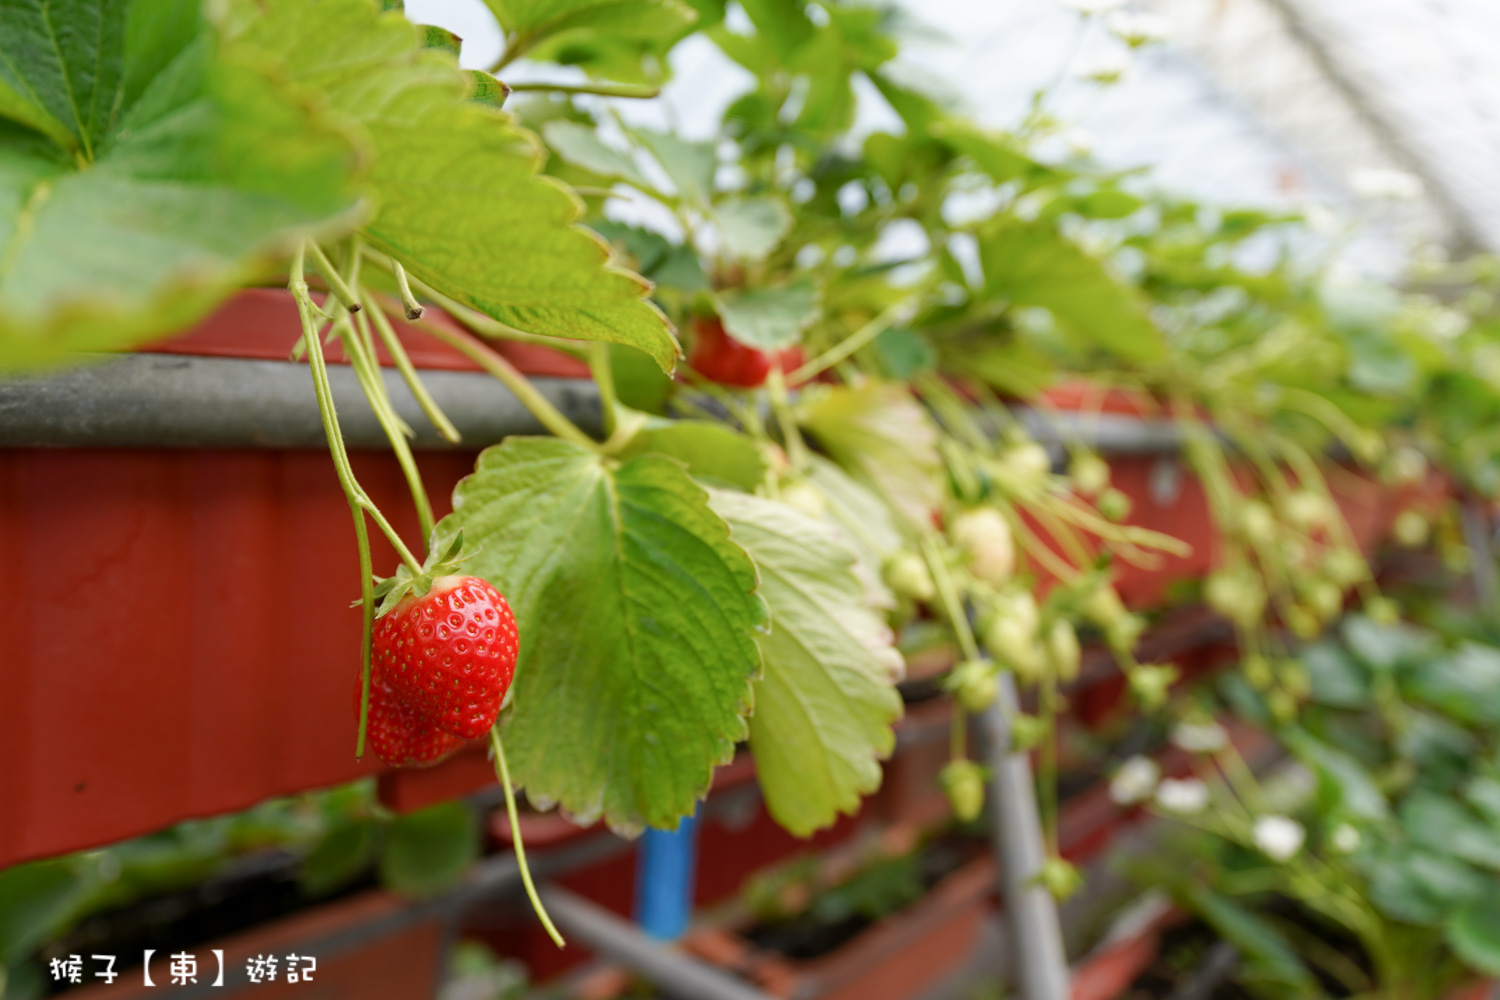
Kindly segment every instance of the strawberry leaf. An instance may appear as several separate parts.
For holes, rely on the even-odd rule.
[[[928,414],[902,384],[870,381],[859,387],[836,387],[806,394],[799,408],[799,420],[832,458],[854,475],[870,484],[892,507],[916,525],[930,524],[930,512],[941,502],[941,462],[937,449],[938,430]]]
[[[624,343],[645,350],[664,370],[670,370],[679,352],[666,319],[645,298],[650,283],[610,263],[607,243],[578,225],[583,203],[559,182],[537,175],[544,156],[538,139],[501,110],[469,100],[474,83],[447,52],[422,48],[420,31],[395,12],[380,13],[369,0],[232,0],[228,32],[242,44],[254,47],[265,62],[321,98],[365,132],[374,151],[369,181],[379,210],[363,231],[370,243],[399,260],[406,270],[441,292],[508,325],[540,335]]]
[[[893,722],[902,714],[902,701],[894,685],[905,669],[891,630],[867,602],[864,588],[854,573],[855,555],[830,526],[780,503],[740,493],[714,490],[710,504],[730,525],[731,537],[750,553],[761,573],[761,592],[772,612],[772,631],[755,637],[764,657],[764,674],[755,686],[755,711],[750,721],[750,742],[767,807],[777,822],[797,836],[806,836],[859,809],[861,796],[877,790],[881,779],[880,760],[894,748]]]
[[[0,5],[0,369],[54,363],[70,352],[124,347],[193,322],[242,282],[266,276],[278,258],[309,233],[338,236],[353,225],[355,149],[344,133],[276,82],[246,66],[235,46],[216,46],[212,30],[200,21],[198,0],[58,0]]]
[[[774,350],[799,342],[803,332],[816,321],[819,315],[817,291],[809,282],[800,282],[785,287],[729,291],[715,296],[713,301],[726,332],[740,343],[763,350]]]
[[[1045,307],[1083,350],[1097,346],[1134,362],[1160,359],[1166,351],[1165,338],[1150,318],[1144,298],[1136,289],[1117,280],[1104,265],[1046,223],[1009,222],[991,227],[981,238],[980,253],[988,294],[1008,300],[1013,307]]]
[[[454,512],[437,526],[437,545],[461,528],[474,554],[465,569],[489,580],[506,595],[518,622],[521,649],[504,738],[513,773],[532,801],[544,807],[555,802],[580,823],[603,817],[618,832],[634,834],[646,826],[673,827],[707,791],[714,765],[727,762],[746,733],[752,681],[761,663],[752,634],[766,624],[766,608],[755,592],[756,568],[679,462],[651,454],[616,463],[577,445],[553,439],[513,438],[482,453],[476,471],[455,490]]]

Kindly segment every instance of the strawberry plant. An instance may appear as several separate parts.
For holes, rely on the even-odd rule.
[[[962,817],[984,810],[987,771],[968,756],[968,712],[1009,714],[1016,753],[1037,750],[1046,851],[1035,875],[1060,894],[1077,881],[1057,853],[1055,728],[1090,641],[1109,649],[1141,712],[1161,709],[1176,677],[1172,666],[1136,660],[1145,619],[1114,588],[1120,565],[1157,569],[1187,546],[1132,522],[1131,501],[1081,433],[1108,396],[1124,394],[1178,435],[1186,468],[1204,487],[1223,545],[1201,596],[1236,627],[1247,677],[1283,721],[1296,717],[1308,692],[1287,654],[1358,602],[1379,619],[1393,614],[1337,501],[1352,467],[1410,486],[1437,460],[1476,490],[1494,491],[1493,299],[1448,306],[1378,288],[1355,295],[1287,248],[1303,227],[1293,215],[1219,209],[1163,195],[1085,158],[1043,155],[1060,128],[1043,97],[1013,132],[987,131],[909,81],[899,62],[902,20],[876,5],[744,2],[730,18],[721,0],[486,0],[506,45],[489,72],[459,69],[452,35],[410,23],[393,0],[0,0],[0,368],[60,365],[79,352],[127,348],[181,329],[249,283],[285,284],[298,309],[304,360],[357,542],[363,648],[350,651],[355,748],[396,766],[434,764],[468,740],[487,738],[514,817],[513,785],[538,805],[630,835],[691,816],[717,768],[748,742],[769,812],[798,836],[829,826],[878,788],[901,708],[899,635],[921,619],[955,651],[946,686],[959,702],[943,784]],[[392,318],[408,320],[500,381],[549,433],[486,448],[438,521],[378,362],[388,355],[427,420],[450,442],[460,437],[406,354]],[[744,71],[745,85],[708,138],[640,126],[614,102],[650,99],[668,78],[668,52],[691,33]],[[406,478],[421,537],[403,538],[353,475],[330,385],[326,346],[339,344]],[[573,423],[490,345],[506,338],[550,347],[586,362],[599,398],[601,435]],[[1451,516],[1406,518],[1403,536],[1435,536],[1456,562],[1463,554]],[[1088,383],[1075,423],[1054,411],[1045,390],[1066,379]],[[892,113],[885,129],[856,129],[856,105],[873,91]],[[572,66],[577,83],[535,83],[521,66]],[[1237,255],[1269,243],[1285,250],[1257,272],[1235,265]],[[373,565],[370,524],[395,548],[398,566]],[[1035,419],[1061,428],[1044,446]],[[436,306],[462,329],[431,321]]]

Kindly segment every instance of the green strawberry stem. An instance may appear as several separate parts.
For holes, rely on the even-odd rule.
[[[808,461],[808,453],[790,404],[786,382],[779,365],[773,365],[767,376],[766,386],[772,411],[775,415],[785,441],[788,459],[793,470],[799,473],[805,471]]]
[[[362,390],[388,439],[406,480],[418,515],[421,533],[423,539],[430,538],[435,521],[429,499],[408,440],[412,431],[395,411],[375,359],[370,327],[363,310],[354,317],[359,329],[354,329],[347,314],[341,311],[335,330],[344,343]]]
[[[545,428],[557,437],[597,451],[600,446],[563,414],[505,359],[492,349],[470,335],[458,333],[424,319],[416,322],[419,328],[466,356],[507,387]]]
[[[885,310],[840,342],[787,375],[787,381],[794,384],[802,384],[843,361],[872,341],[893,324],[900,313],[909,306],[904,302],[898,302]]]
[[[536,891],[525,855],[514,792],[509,773],[508,765],[499,733],[499,727],[497,723],[490,730],[490,740],[498,777],[503,789],[517,862],[526,892],[535,912],[552,940],[560,949],[567,945],[547,913]]]
[[[312,300],[305,279],[305,248],[300,246],[292,259],[288,287],[297,304],[303,333],[302,343],[307,352],[315,393],[338,479],[348,502],[354,523],[358,552],[362,615],[361,666],[361,699],[355,758],[363,756],[368,721],[372,636],[374,614],[373,567],[365,515],[369,514],[391,542],[400,557],[414,575],[421,575],[422,567],[357,482],[350,467],[332,397],[316,316],[321,314]]]
[[[356,761],[362,758],[366,742],[371,684],[373,627],[375,605],[372,563],[367,526],[362,512],[351,501],[351,511],[353,515],[359,556],[359,570],[361,585],[361,604],[362,618],[361,641],[361,693],[356,745]]]
[[[316,242],[309,241],[307,247],[311,252],[315,266],[328,284],[329,288],[340,303],[352,313],[358,312],[361,306],[348,284]]]
[[[614,435],[617,423],[618,398],[613,377],[608,344],[596,341],[589,345],[588,361],[591,374],[600,394],[604,433],[607,440]]]
[[[445,439],[452,443],[459,443],[461,435],[428,392],[384,311],[378,307],[368,289],[360,288],[360,297],[372,319],[373,324],[412,394],[427,417]],[[421,319],[420,311],[413,318],[408,310],[408,319]],[[403,285],[405,281],[404,272],[400,272]]]
[[[661,88],[657,85],[628,85],[588,84],[574,85],[533,82],[507,84],[511,92],[545,92],[575,95],[588,95],[632,99],[651,99],[660,96]]]
[[[412,291],[406,272],[400,262],[392,258],[390,262],[401,300],[405,318],[410,321],[421,319],[425,313],[425,309],[416,298]]]
[[[979,660],[981,654],[966,613],[942,552],[930,533],[921,538],[921,547],[940,602],[942,611],[956,634],[962,656],[965,661]],[[954,760],[965,758],[967,749],[966,712],[959,706],[955,706],[950,732],[951,754]]]

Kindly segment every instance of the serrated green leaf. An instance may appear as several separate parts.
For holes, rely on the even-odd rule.
[[[764,350],[772,350],[798,343],[802,334],[818,317],[818,293],[810,283],[804,282],[780,288],[757,288],[722,292],[714,297],[714,304],[727,333],[741,343]]]
[[[121,347],[171,331],[195,320],[241,283],[262,276],[293,244],[309,234],[338,235],[354,224],[356,151],[345,134],[280,85],[246,67],[238,48],[219,47],[190,0],[143,0],[109,3],[70,0],[49,5],[13,4],[0,8],[0,113],[13,121],[0,121],[0,368],[54,363],[70,352]]]
[[[745,261],[759,261],[777,247],[790,230],[793,221],[790,211],[780,199],[768,196],[747,198],[732,198],[716,205],[710,214],[718,230],[722,253],[731,259]]]
[[[304,859],[298,870],[298,885],[303,892],[312,897],[324,896],[347,885],[364,873],[374,860],[380,844],[380,829],[374,820],[363,818],[356,818],[336,824],[324,835]]]
[[[705,207],[709,204],[717,162],[717,155],[713,144],[706,142],[692,142],[673,135],[642,128],[631,129],[631,135],[641,142],[662,167],[673,184],[676,194],[686,202]]]
[[[1404,661],[1425,658],[1436,650],[1438,643],[1436,635],[1424,629],[1402,622],[1387,625],[1376,622],[1364,615],[1350,615],[1342,625],[1343,638],[1351,650],[1367,665],[1380,670],[1389,670]]]
[[[17,865],[0,872],[0,969],[27,956],[32,950],[63,929],[79,901],[89,888],[79,865],[69,858],[58,858]]]
[[[395,892],[414,897],[433,896],[457,885],[479,853],[479,827],[472,810],[463,801],[452,801],[398,817],[390,826],[379,866],[382,882]]]
[[[480,70],[468,70],[467,74],[473,85],[471,100],[479,104],[497,109],[502,108],[506,102],[511,92],[505,84],[490,74]]]
[[[1400,816],[1403,826],[1413,842],[1436,853],[1447,854],[1475,865],[1500,872],[1500,841],[1494,829],[1460,802],[1432,791],[1417,789],[1400,806]]]
[[[1317,984],[1312,972],[1283,934],[1251,909],[1201,884],[1189,882],[1182,889],[1185,901],[1201,918],[1245,957],[1254,978],[1294,988],[1298,995],[1315,995]]]
[[[894,685],[905,668],[884,620],[867,605],[863,588],[853,572],[856,557],[827,526],[783,504],[741,493],[715,490],[710,503],[730,523],[731,537],[750,553],[761,573],[761,592],[771,609],[771,633],[757,637],[766,671],[755,687],[755,712],[750,721],[750,743],[768,809],[777,822],[797,836],[806,836],[859,809],[861,796],[877,790],[881,776],[880,759],[889,755],[895,743],[891,726],[903,709]]]
[[[806,473],[807,479],[824,498],[828,516],[840,529],[847,543],[859,556],[855,571],[865,590],[867,603],[882,610],[895,607],[895,596],[884,581],[881,570],[887,557],[902,547],[903,539],[891,509],[868,487],[853,478],[834,463],[819,455],[811,455]]]
[[[675,36],[693,25],[697,19],[697,12],[690,6],[677,0],[484,0],[506,32],[528,43],[563,32],[587,29],[633,40],[645,40]]]
[[[902,384],[870,381],[859,387],[836,387],[808,393],[798,408],[800,423],[842,467],[869,483],[900,514],[916,525],[930,525],[931,512],[941,502],[941,462],[937,449],[938,431],[927,412]]]
[[[752,634],[768,620],[764,602],[755,594],[756,568],[679,462],[651,454],[616,463],[582,447],[552,439],[513,438],[481,454],[477,470],[454,491],[455,512],[437,526],[440,539],[462,528],[474,554],[465,568],[492,581],[506,595],[518,621],[521,649],[504,738],[514,775],[537,804],[557,803],[584,823],[602,816],[617,831],[634,834],[645,826],[674,827],[706,792],[714,766],[727,761],[743,737],[760,659]]]
[[[1497,901],[1497,887],[1492,886],[1487,899],[1469,905],[1458,911],[1444,926],[1447,940],[1462,961],[1488,976],[1500,976],[1500,905]]]
[[[565,120],[555,120],[546,123],[541,130],[547,145],[568,163],[607,177],[617,178],[648,190],[654,188],[628,154],[606,144],[600,139],[596,130],[582,124]]]
[[[1333,642],[1322,642],[1304,649],[1299,658],[1306,669],[1311,683],[1311,699],[1320,704],[1343,708],[1359,708],[1372,704],[1371,677],[1361,664]]]
[[[462,39],[452,31],[441,27],[430,25],[417,25],[421,37],[423,46],[448,52],[456,59],[461,55]]]
[[[543,159],[538,138],[515,125],[511,116],[468,100],[471,84],[449,55],[419,47],[417,29],[395,13],[379,13],[368,0],[326,0],[314,5],[295,0],[232,0],[232,33],[300,84],[317,91],[337,111],[358,122],[369,135],[375,154],[369,179],[380,208],[363,231],[371,244],[402,262],[406,270],[448,296],[518,329],[549,336],[625,343],[648,352],[664,370],[671,370],[679,351],[665,318],[644,297],[649,285],[640,277],[610,265],[607,245],[577,224],[583,205],[561,185],[536,173]]]
[[[874,341],[872,346],[885,374],[890,378],[906,381],[917,375],[932,371],[936,366],[938,358],[936,350],[926,336],[915,330],[899,327],[885,329]]]
[[[1419,669],[1412,669],[1402,680],[1403,693],[1413,699],[1428,703],[1463,722],[1493,724],[1500,721],[1500,650],[1488,646],[1466,642],[1458,650],[1422,661]]]
[[[1160,359],[1165,349],[1162,335],[1147,314],[1140,294],[1116,280],[1101,263],[1046,224],[1009,220],[983,234],[979,246],[987,293],[1006,298],[1013,307],[1043,307],[1073,334],[1080,346],[1101,347],[1132,361]]]
[[[1284,744],[1319,777],[1321,794],[1334,806],[1341,807],[1353,815],[1368,819],[1380,819],[1389,815],[1389,808],[1384,795],[1373,777],[1357,759],[1315,738],[1304,730],[1292,729],[1282,734]]]
[[[661,419],[651,421],[637,433],[620,453],[622,459],[644,454],[662,454],[683,462],[693,477],[731,485],[746,490],[754,490],[761,485],[766,474],[766,463],[760,448],[753,439],[725,425],[703,421]]]

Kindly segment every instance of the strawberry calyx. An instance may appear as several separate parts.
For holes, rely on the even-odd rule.
[[[461,528],[441,551],[435,536],[420,574],[414,574],[403,564],[389,577],[377,579],[374,594],[377,603],[376,618],[383,617],[409,596],[422,597],[429,593],[438,579],[456,575],[465,561],[472,557],[473,553],[463,553],[464,536]]]

